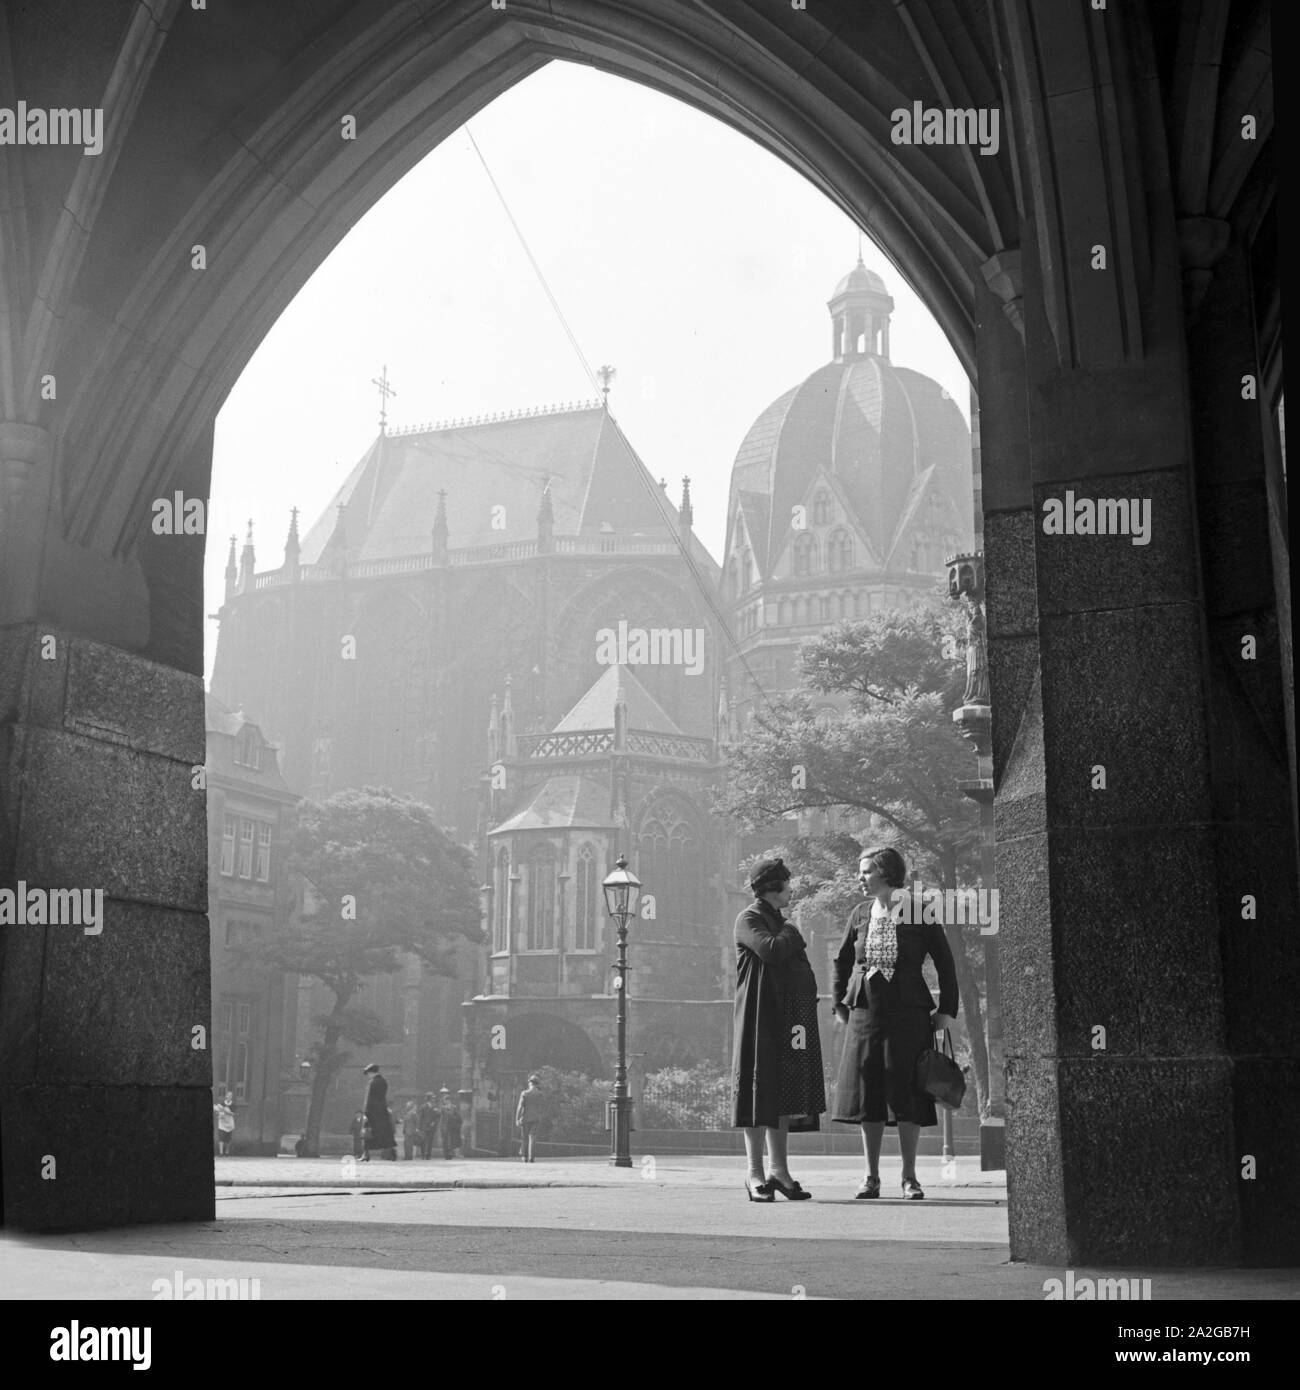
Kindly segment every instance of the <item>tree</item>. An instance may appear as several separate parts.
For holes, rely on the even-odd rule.
[[[804,642],[797,667],[802,688],[767,703],[729,751],[727,773],[713,808],[751,831],[768,829],[791,813],[819,810],[859,813],[862,833],[896,845],[918,878],[949,890],[978,876],[978,814],[956,784],[971,775],[971,752],[950,719],[964,691],[964,621],[959,611],[936,599],[912,611],[880,613],[858,622],[845,622]],[[862,897],[855,884],[859,840],[844,834],[790,837],[780,851],[794,874],[795,902],[841,920]],[[980,999],[981,954],[956,925],[946,924],[959,981],[981,1113],[988,1109],[988,1059]]]
[[[320,803],[304,802],[299,807],[297,828],[289,846],[285,870],[308,881],[302,911],[273,939],[251,946],[243,953],[252,965],[318,978],[335,996],[331,1013],[312,1016],[322,1035],[313,1046],[314,1077],[304,1149],[317,1155],[327,1087],[351,1055],[340,1042],[368,1045],[384,1040],[385,1024],[374,1011],[355,1002],[367,977],[398,972],[405,954],[413,954],[435,973],[453,974],[456,940],[481,940],[474,856],[439,827],[430,807],[380,788],[341,791]]]

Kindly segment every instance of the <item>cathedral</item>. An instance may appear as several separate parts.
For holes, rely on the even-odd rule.
[[[829,300],[833,358],[760,412],[734,458],[721,568],[694,532],[688,479],[676,504],[644,466],[603,400],[390,430],[384,427],[313,525],[300,536],[295,512],[278,568],[258,571],[251,533],[238,556],[232,538],[211,694],[226,707],[241,708],[277,746],[287,785],[316,800],[344,787],[386,786],[431,804],[455,839],[476,848],[482,889],[483,948],[456,980],[409,981],[391,1057],[376,1049],[398,1097],[428,1089],[428,1066],[461,1068],[462,1089],[488,1096],[540,1064],[607,1077],[613,1068],[612,932],[599,885],[621,851],[643,882],[643,914],[631,926],[631,1047],[638,1071],[728,1056],[734,962],[729,928],[745,899],[736,831],[710,813],[710,790],[757,700],[791,687],[798,642],[830,624],[905,603],[935,586],[946,556],[972,543],[971,435],[956,405],[932,378],[890,362],[890,295],[860,259]]]

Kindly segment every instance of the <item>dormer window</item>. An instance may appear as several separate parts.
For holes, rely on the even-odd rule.
[[[234,760],[236,764],[254,769],[260,769],[261,761],[262,741],[256,727],[246,724],[240,731],[235,742]]]

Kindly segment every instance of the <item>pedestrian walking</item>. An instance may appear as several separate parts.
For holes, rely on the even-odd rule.
[[[517,1107],[515,1122],[521,1133],[521,1160],[527,1163],[535,1162],[534,1148],[537,1128],[545,1113],[546,1105],[545,1095],[540,1088],[540,1077],[535,1074],[529,1076],[527,1086],[520,1094]]]
[[[744,1131],[748,1168],[746,1188],[750,1201],[773,1202],[777,1191],[788,1200],[804,1200],[811,1196],[790,1174],[788,1164],[788,1133],[819,1130],[819,1116],[827,1109],[816,1011],[817,987],[802,935],[782,914],[791,897],[790,872],[779,858],[759,861],[752,870],[750,886],[756,901],[738,915],[734,930],[737,953],[733,1062],[734,1107],[733,1123]]]
[[[867,1171],[855,1196],[868,1199],[880,1196],[879,1159],[885,1126],[897,1126],[901,1153],[903,1197],[912,1200],[924,1198],[915,1170],[920,1127],[937,1124],[934,1099],[916,1084],[916,1064],[921,1053],[932,1046],[934,1033],[952,1025],[959,1006],[957,977],[952,955],[942,925],[922,921],[921,903],[913,897],[908,913],[898,895],[908,877],[905,861],[893,847],[881,846],[864,850],[859,861],[859,882],[866,900],[851,912],[836,960],[833,1005],[836,1018],[847,1028],[835,1091],[833,1121],[861,1125]],[[940,990],[938,1012],[921,970],[928,955],[937,970]]]
[[[402,1115],[402,1142],[404,1158],[409,1161],[413,1159],[421,1142],[419,1108],[415,1099],[411,1099],[404,1108]]]
[[[440,1092],[442,1103],[440,1119],[442,1134],[442,1147],[444,1159],[450,1160],[460,1147],[461,1139],[462,1121],[458,1104],[447,1088],[443,1087]]]
[[[381,1157],[392,1161],[396,1161],[396,1139],[392,1120],[387,1104],[387,1082],[380,1072],[379,1064],[371,1063],[362,1070],[369,1078],[363,1108],[365,1119],[363,1161],[369,1161],[371,1149],[378,1151]]]
[[[427,1092],[419,1107],[419,1134],[421,1157],[429,1160],[438,1133],[440,1116],[437,1101],[433,1092]]]
[[[353,1144],[353,1156],[360,1159],[364,1152],[364,1144],[363,1133],[365,1125],[364,1111],[357,1111],[350,1127]]]
[[[236,1124],[236,1118],[230,1104],[230,1096],[228,1094],[218,1099],[213,1108],[216,1117],[218,1154],[222,1156],[230,1155]]]

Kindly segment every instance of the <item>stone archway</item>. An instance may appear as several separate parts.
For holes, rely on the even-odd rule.
[[[95,940],[7,926],[0,986],[0,1092],[6,1220],[45,1229],[212,1216],[207,1057],[191,1041],[208,1019],[204,809],[191,772],[203,760],[201,550],[190,538],[151,535],[151,498],[207,495],[215,412],[274,318],[360,213],[454,127],[527,73],[556,58],[595,64],[680,97],[734,125],[803,172],[867,229],[927,302],[978,385],[1008,1077],[1012,1255],[1024,1259],[1165,1263],[1293,1260],[1300,1245],[1300,1180],[1286,1150],[1300,1101],[1269,1086],[1300,1047],[1300,1025],[1266,1007],[1300,976],[1285,490],[1274,417],[1281,381],[1267,5],[1092,7],[1026,0],[984,6],[829,0],[801,12],[779,0],[663,0],[645,14],[619,0],[512,0],[506,11],[439,0],[232,8],[145,0],[88,23],[76,52],[108,115],[103,154],[71,162],[0,146],[0,757],[0,871],[5,882],[105,890],[105,929]],[[1147,499],[1156,520],[1148,546],[1071,546],[1039,527],[1041,504],[1064,494]],[[892,111],[921,106],[999,109],[1000,149],[892,144]],[[0,8],[0,71],[45,90],[69,52],[25,9]],[[42,1155],[57,1157],[59,1182],[41,1181]]]
[[[525,1013],[511,1019],[509,1027],[510,1044],[506,1060],[512,1071],[523,1074],[548,1065],[561,1072],[581,1074],[593,1079],[601,1079],[607,1076],[608,1066],[590,1036],[577,1024],[556,1014],[544,1013]]]

